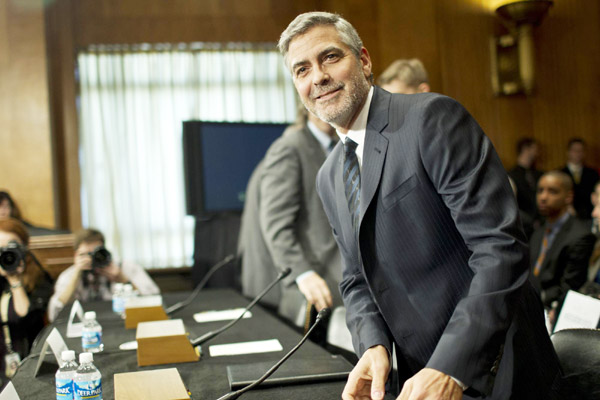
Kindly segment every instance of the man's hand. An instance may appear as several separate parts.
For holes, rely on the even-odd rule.
[[[103,268],[97,268],[99,274],[105,276],[112,282],[125,282],[121,269],[116,263],[112,262],[108,265]]]
[[[385,392],[385,385],[390,369],[390,364],[388,352],[384,346],[379,345],[370,348],[366,351],[351,372],[342,394],[342,400],[352,400],[367,399],[380,400],[384,398]]]
[[[300,291],[305,297],[308,302],[314,305],[317,311],[319,311],[324,308],[332,306],[332,296],[327,284],[316,272],[312,272],[305,277],[297,284]]]
[[[410,379],[406,381],[397,400],[461,400],[463,396],[463,391],[459,386],[450,376],[431,368],[424,368]]]

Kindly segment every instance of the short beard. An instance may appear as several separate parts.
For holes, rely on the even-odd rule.
[[[323,108],[318,108],[314,106],[315,103],[308,104],[303,99],[303,103],[306,108],[320,119],[335,126],[345,127],[356,113],[366,97],[370,88],[369,84],[362,74],[356,74],[352,80],[352,87],[347,96],[343,98],[342,102],[337,108],[330,110]],[[336,89],[339,85],[334,84],[323,88],[319,93],[325,93],[332,89]]]

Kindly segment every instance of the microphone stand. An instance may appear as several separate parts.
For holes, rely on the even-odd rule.
[[[188,298],[171,306],[165,310],[167,315],[171,315],[190,304],[197,296],[207,283],[214,273],[222,267],[234,260],[235,256],[232,254],[230,254],[213,266],[206,274],[198,284],[194,290]]]
[[[280,272],[276,279],[259,294],[252,301],[244,310],[237,319],[233,320],[227,324],[220,328],[214,331],[210,331],[200,337],[195,339],[191,341],[192,346],[196,346],[200,345],[213,338],[224,331],[228,329],[240,320],[242,319],[246,312],[250,310],[261,298],[283,279],[288,276],[291,272],[291,268],[286,268]]]
[[[231,392],[219,398],[218,400],[231,400],[236,399],[246,392],[261,384],[263,382],[269,377],[303,345],[313,331],[321,321],[327,319],[331,313],[330,308],[323,308],[318,314],[315,322],[297,345],[293,348],[280,360],[256,381],[243,388],[233,392]]]

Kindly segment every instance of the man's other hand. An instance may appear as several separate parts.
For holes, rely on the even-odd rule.
[[[450,376],[431,368],[424,368],[410,379],[406,381],[397,400],[461,400],[463,396],[463,391],[459,386]]]
[[[365,352],[351,372],[342,394],[342,400],[358,400],[367,399],[380,400],[384,398],[385,392],[385,385],[390,369],[390,364],[388,352],[384,346],[379,345],[370,348]]]
[[[316,272],[312,272],[302,279],[298,284],[299,289],[309,303],[314,305],[317,311],[319,311],[324,308],[332,306],[332,296],[327,284]]]

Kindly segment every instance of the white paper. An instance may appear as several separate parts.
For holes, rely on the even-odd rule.
[[[209,346],[210,357],[213,357],[235,355],[261,353],[282,351],[283,349],[278,339],[272,339],[268,340],[256,341]]]
[[[80,321],[83,321],[84,315],[83,308],[78,300],[75,300],[72,307],[70,312],[69,321],[67,327],[67,337],[71,338],[80,337],[82,336],[83,322],[78,322],[74,322],[76,315]]]
[[[0,394],[0,400],[20,400],[20,398],[12,382],[9,381],[5,388],[4,389]]]
[[[162,296],[158,295],[152,295],[148,296],[141,296],[131,297],[126,300],[126,308],[134,308],[149,307],[162,306]]]
[[[208,311],[197,313],[193,315],[195,321],[199,323],[229,320],[234,320],[238,318],[244,310],[244,308],[235,308],[237,309],[232,309],[217,311]],[[247,311],[244,315],[243,319],[249,318],[253,317],[251,311]]]
[[[600,300],[571,290],[569,290],[566,297],[555,327],[554,332],[566,329],[577,328],[586,328],[595,329],[600,319]]]
[[[59,332],[56,328],[53,328],[43,344],[34,373],[34,378],[38,373],[40,368],[47,354],[48,347],[50,347],[58,365],[62,366],[63,363],[62,358],[62,352],[68,349],[67,345]]]

